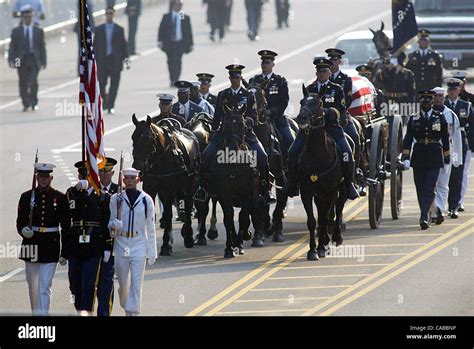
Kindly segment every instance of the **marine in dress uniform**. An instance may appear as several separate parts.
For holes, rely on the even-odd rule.
[[[104,258],[102,259],[97,294],[98,305],[97,312],[97,316],[111,316],[114,296],[114,288],[113,279],[115,270],[114,269],[114,256],[108,252],[104,252]],[[111,181],[114,174],[114,167],[117,163],[117,160],[107,157],[105,166],[99,170],[100,183],[103,191],[112,195],[118,192],[118,184]]]
[[[462,200],[462,190],[464,179],[466,183],[467,188],[467,173],[469,169],[470,160],[472,153],[470,147],[474,145],[473,134],[470,130],[474,129],[474,112],[471,103],[463,100],[459,98],[460,88],[462,81],[454,78],[445,79],[448,87],[448,94],[445,100],[445,105],[454,111],[459,118],[462,138],[462,154],[458,155],[462,157],[462,165],[456,168],[452,168],[449,185],[450,190],[448,198],[449,214],[451,218],[458,218],[458,210]],[[463,176],[466,171],[466,177]]]
[[[316,67],[317,80],[307,87],[307,91],[311,94],[318,94],[322,102],[325,113],[326,131],[335,141],[342,155],[342,166],[344,178],[348,191],[347,195],[349,199],[353,200],[359,197],[353,183],[354,175],[354,160],[352,151],[346,139],[342,128],[339,121],[341,117],[345,117],[346,109],[344,92],[341,86],[329,81],[331,61],[324,58],[317,58],[312,62]],[[305,143],[306,136],[305,131],[299,130],[296,138],[289,150],[289,159],[288,163],[290,176],[285,191],[288,195],[292,196],[297,195],[297,173],[298,160]]]
[[[212,79],[214,76],[213,74],[205,73],[198,73],[196,75],[201,84],[200,83],[199,92],[201,96],[201,97],[205,99],[215,108],[217,103],[217,96],[209,92],[211,85]]]
[[[429,48],[430,41],[429,36],[430,32],[427,30],[419,30],[419,49],[411,53],[408,59],[407,68],[414,73],[416,89],[417,91],[430,89],[441,86],[442,82],[442,63],[441,56],[435,51]]]
[[[45,315],[49,313],[51,298],[51,288],[58,261],[63,255],[60,239],[64,239],[70,228],[70,220],[66,196],[62,193],[51,187],[53,169],[55,165],[43,163],[35,164],[37,185],[32,198],[32,190],[28,190],[21,195],[18,206],[18,214],[16,222],[17,231],[23,239],[20,259],[25,260],[25,272],[28,285],[31,310],[34,315]],[[32,211],[32,225],[28,226],[32,201],[34,205]],[[65,265],[65,260],[61,258],[61,264]]]
[[[223,134],[221,128],[221,122],[224,118],[225,114],[225,106],[231,108],[236,108],[240,106],[245,106],[245,112],[244,116],[247,126],[245,137],[245,141],[249,146],[257,155],[257,167],[259,171],[261,184],[261,193],[265,202],[269,204],[275,202],[270,192],[270,187],[268,161],[268,156],[250,125],[255,123],[255,100],[253,94],[242,86],[241,87],[243,65],[232,64],[225,67],[229,73],[229,78],[231,86],[219,92],[217,100],[217,104],[212,126],[212,132],[214,134],[202,155],[201,172],[201,185],[195,195],[195,199],[201,201],[205,201],[207,194],[209,175],[209,168],[218,151],[223,143]]]
[[[261,63],[262,73],[254,76],[249,81],[249,83],[266,84],[264,89],[267,102],[267,108],[266,112],[268,117],[273,120],[274,124],[281,136],[285,147],[288,150],[294,140],[288,121],[284,113],[289,103],[289,93],[287,80],[283,76],[275,74],[273,71],[275,58],[278,54],[270,50],[262,50],[257,53],[261,58]]]
[[[436,92],[430,91],[419,91],[418,94],[421,104],[421,110],[416,114],[410,116],[407,126],[407,131],[403,141],[403,146],[402,157],[404,169],[408,169],[412,166],[418,201],[421,212],[419,221],[421,229],[428,229],[430,225],[429,212],[435,198],[435,190],[440,171],[446,164],[450,164],[450,147],[448,129],[447,123],[442,112],[433,109],[433,98]]]
[[[390,61],[386,61],[384,67],[375,74],[374,83],[375,87],[383,91],[383,101],[386,103],[411,103],[415,102],[415,84],[414,75],[412,71],[400,65],[397,58],[392,58]]]
[[[160,114],[152,118],[152,123],[157,124],[162,120],[167,118],[171,118],[177,120],[182,127],[186,124],[186,120],[182,116],[172,113],[171,108],[172,110],[172,103],[174,96],[167,94],[158,94],[157,96],[159,99],[159,104]]]
[[[185,81],[177,81],[173,84],[178,90],[178,101],[172,105],[172,113],[178,115],[182,116],[187,122],[193,117],[197,114],[203,111],[203,110],[199,105],[195,103],[190,100],[190,90],[192,86],[191,82]]]
[[[191,81],[192,86],[190,90],[190,100],[201,107],[205,113],[209,114],[209,115],[213,116],[215,112],[215,107],[209,102],[205,99],[200,96],[199,92],[199,88],[201,84],[199,81]]]
[[[137,316],[141,311],[141,300],[143,285],[145,266],[147,259],[149,265],[153,265],[157,257],[156,236],[154,221],[154,203],[152,198],[144,192],[137,189],[137,184],[139,180],[139,171],[133,168],[123,169],[123,181],[125,185],[125,191],[120,194],[114,194],[110,201],[110,210],[111,214],[108,226],[115,237],[114,246],[115,266],[119,284],[119,291],[120,303],[127,316]],[[117,206],[120,202],[120,216],[117,216]]]
[[[79,171],[79,182],[74,186],[68,189],[66,193],[72,220],[72,225],[63,247],[63,252],[68,261],[69,268],[68,273],[71,292],[74,298],[74,306],[77,311],[86,311],[92,315],[100,273],[100,269],[103,258],[109,256],[112,250],[112,240],[107,226],[110,215],[109,207],[110,195],[102,190],[97,193],[84,177],[84,163],[80,161],[74,165]]]
[[[432,207],[432,218],[437,224],[441,224],[445,220],[443,215],[447,210],[447,203],[449,188],[449,180],[452,166],[456,168],[462,165],[462,139],[459,120],[456,114],[450,109],[444,105],[446,89],[439,87],[437,87],[431,90],[436,93],[434,97],[434,104],[433,109],[442,112],[448,125],[448,129],[450,144],[451,164],[445,164],[439,175],[436,187],[435,203]]]
[[[471,104],[474,104],[474,94],[469,92],[466,90],[467,78],[468,73],[464,71],[452,71],[451,74],[453,78],[456,78],[462,81],[461,88],[461,92],[459,96],[459,98],[466,101],[471,102]]]

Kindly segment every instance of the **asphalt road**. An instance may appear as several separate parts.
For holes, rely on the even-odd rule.
[[[390,217],[389,204],[386,197],[382,226],[376,230],[370,230],[367,215],[367,200],[361,199],[347,204],[345,216],[348,223],[343,246],[364,254],[348,258],[326,258],[316,262],[306,262],[307,243],[306,218],[299,199],[290,201],[284,223],[285,243],[266,242],[265,247],[257,249],[246,245],[246,255],[230,260],[223,260],[224,240],[223,225],[219,223],[219,238],[206,246],[185,249],[176,224],[174,253],[172,257],[160,257],[154,267],[147,267],[143,295],[142,315],[474,315],[472,292],[474,284],[473,266],[474,186],[469,187],[466,210],[458,220],[447,219],[443,225],[422,232],[418,226],[418,212],[411,170],[404,177],[404,204],[402,218],[394,222]],[[73,33],[66,34],[48,41],[48,68],[40,73],[40,111],[22,113],[17,90],[17,74],[1,59],[0,121],[2,170],[0,174],[0,244],[20,243],[15,227],[16,207],[20,194],[30,186],[34,151],[38,146],[40,161],[58,164],[53,185],[62,191],[77,181],[73,165],[80,157],[80,119],[77,107],[78,82],[75,73],[77,39]],[[195,50],[184,58],[182,79],[194,79],[195,72],[208,71],[216,75],[214,82],[215,92],[228,85],[225,65],[238,62],[247,66],[246,73],[252,75],[258,72],[260,60],[256,52],[264,47],[279,52],[276,71],[289,79],[291,101],[286,113],[295,117],[301,94],[301,83],[314,79],[313,56],[334,44],[336,38],[344,32],[379,26],[381,20],[390,25],[390,1],[370,0],[342,1],[292,0],[293,17],[288,30],[277,31],[273,2],[265,6],[260,42],[249,42],[246,36],[245,10],[242,2],[236,2],[232,19],[232,30],[221,44],[208,41],[204,10],[199,1],[187,2],[184,9],[191,16],[195,37]],[[142,117],[157,110],[156,93],[170,92],[165,55],[156,48],[157,27],[165,8],[158,6],[146,10],[140,19],[137,47],[140,55],[132,58],[131,69],[123,72],[114,116],[105,115],[105,145],[108,156],[118,157],[122,148],[126,154],[126,166],[131,164],[131,115],[135,113]],[[0,313],[29,313],[29,304],[22,261],[12,258],[1,258],[0,263]],[[59,266],[54,280],[51,310],[52,314],[74,314],[68,289],[67,268]],[[124,315],[116,297],[112,315]],[[119,17],[118,22],[125,25],[126,17]],[[162,231],[158,230],[160,246]]]

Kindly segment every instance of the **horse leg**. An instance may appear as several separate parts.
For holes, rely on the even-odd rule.
[[[181,234],[184,239],[184,244],[186,248],[192,248],[194,245],[192,222],[191,218],[193,205],[193,200],[192,195],[194,194],[190,188],[187,189],[186,195],[184,199],[184,211],[185,213],[184,218],[185,220],[181,230]]]
[[[205,246],[207,245],[207,241],[205,236],[206,232],[206,219],[209,212],[209,201],[203,203],[203,202],[196,201],[195,204],[197,210],[198,218],[198,233],[195,240],[195,245],[200,246]]]
[[[287,203],[287,196],[283,194],[282,189],[277,189],[277,202],[273,212],[272,222],[272,226],[271,230],[273,234],[272,242],[284,242],[284,239],[282,231],[282,223],[284,212],[285,207]],[[285,183],[285,178],[283,173],[275,180],[277,186],[283,187]]]
[[[316,220],[313,212],[312,197],[312,193],[310,193],[306,190],[301,190],[301,198],[307,217],[307,225],[309,232],[310,236],[310,240],[309,245],[310,248],[307,254],[307,260],[319,260],[318,255],[316,252],[316,243],[315,238]]]
[[[234,214],[233,210],[232,203],[228,203],[224,204],[221,201],[220,203],[223,210],[224,218],[224,223],[226,230],[226,246],[224,254],[224,258],[234,258],[235,256],[233,245],[234,241],[233,240],[233,235],[235,231],[234,222]]]
[[[250,223],[250,203],[248,199],[247,202],[243,204],[241,209],[239,213],[239,232],[237,238],[237,242],[238,252],[241,256],[245,253],[243,247],[243,240],[250,240],[251,236],[249,231]]]
[[[343,241],[342,234],[342,214],[346,200],[347,200],[346,190],[345,186],[341,185],[339,191],[339,195],[336,202],[335,207],[336,214],[334,231],[332,237],[332,241],[337,244],[335,245],[337,246],[341,245]]]
[[[212,214],[210,220],[210,227],[207,233],[208,238],[212,240],[216,239],[218,237],[218,233],[216,225],[217,221],[216,213],[217,203],[217,199],[213,197],[212,200],[212,206],[213,204],[212,210]]]
[[[163,212],[161,220],[161,223],[164,229],[163,238],[163,243],[160,252],[160,256],[170,256],[172,252],[172,247],[170,243],[171,233],[172,235],[172,214],[173,200],[168,196],[164,196],[161,198],[163,205]]]
[[[330,211],[334,205],[335,197],[326,197],[322,198],[315,196],[314,200],[318,210],[318,246],[317,250],[319,258],[324,258],[328,251],[328,246],[330,239],[328,233],[328,226]]]

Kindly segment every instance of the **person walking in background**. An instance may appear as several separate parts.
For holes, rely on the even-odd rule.
[[[183,54],[192,52],[193,46],[193,37],[190,17],[182,12],[183,0],[171,0],[171,12],[164,14],[158,30],[158,47],[166,53],[168,66],[170,77],[170,86],[174,87],[174,82],[178,81],[181,74],[182,60]]]
[[[210,40],[214,42],[215,38],[216,31],[218,31],[220,43],[224,37],[225,33],[226,8],[227,2],[226,0],[203,0],[204,3],[207,3],[208,7],[207,13],[208,17],[208,22],[211,26],[211,30],[209,36]]]
[[[19,89],[24,113],[30,106],[34,111],[38,109],[38,75],[41,67],[46,68],[47,63],[46,48],[43,29],[38,26],[33,24],[33,11],[31,5],[26,5],[21,8],[21,21],[20,25],[13,29],[11,35],[11,41],[8,54],[8,61],[11,68],[17,68],[19,79]]]
[[[263,0],[245,0],[245,4],[247,12],[248,33],[247,34],[251,41],[258,41],[259,37],[258,35],[261,17],[261,11],[263,4]]]
[[[96,55],[98,74],[100,86],[100,91],[103,98],[103,110],[108,109],[109,114],[115,114],[115,101],[117,94],[124,60],[129,57],[128,50],[123,27],[114,22],[114,15],[115,11],[113,7],[106,8],[106,23],[98,26],[95,30],[94,44]],[[109,94],[106,93],[106,84],[110,77],[110,81]],[[127,69],[130,67],[127,63]]]
[[[136,45],[135,38],[137,30],[138,24],[138,19],[141,14],[141,0],[127,0],[127,6],[125,12],[128,16],[128,47],[129,55],[136,55]]]
[[[289,26],[289,21],[288,23],[289,15],[289,9],[290,7],[289,0],[275,0],[276,11],[277,19],[277,29],[282,29],[283,25],[288,28]]]

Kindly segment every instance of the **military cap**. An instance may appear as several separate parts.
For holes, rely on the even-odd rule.
[[[225,67],[228,71],[229,72],[229,76],[241,76],[242,74],[242,70],[245,69],[245,66],[237,64],[233,64]]]
[[[106,163],[102,169],[101,170],[105,171],[109,171],[113,170],[113,167],[117,164],[117,160],[109,157],[106,157]]]
[[[122,172],[124,176],[139,176],[140,171],[132,167],[125,169]]]
[[[201,83],[198,81],[192,80],[194,81],[190,81],[190,82],[192,86],[191,88],[197,89],[199,88]]]
[[[332,58],[341,59],[342,57],[345,53],[343,50],[335,48],[329,48],[324,51],[327,53],[328,57]]]
[[[363,64],[364,65],[360,65],[355,68],[357,72],[359,72],[361,74],[372,74],[373,72],[373,68],[370,66]]]
[[[174,84],[175,87],[178,88],[178,92],[189,92],[189,91],[192,86],[192,85],[190,82],[181,80],[182,81],[176,81]]]
[[[444,95],[446,93],[446,89],[445,89],[441,87],[436,87],[431,90],[434,92],[436,93],[434,94]]]
[[[37,163],[35,164],[34,165],[35,169],[38,174],[49,174],[53,172],[53,169],[57,166],[53,164],[43,163]]]
[[[462,80],[455,78],[448,78],[444,80],[446,83],[448,87],[448,89],[455,89],[461,86],[462,82]]]
[[[316,70],[321,72],[329,69],[329,67],[333,65],[331,61],[325,58],[320,57],[316,57],[313,61],[313,63],[316,67]]]
[[[455,71],[451,72],[452,77],[454,78],[461,79],[459,80],[464,81],[466,78],[468,74],[466,71]]]
[[[429,36],[431,33],[430,31],[425,29],[420,29],[418,33],[420,38],[429,38]]]
[[[205,83],[210,83],[214,77],[214,75],[209,73],[199,73],[195,75],[197,76],[199,81],[204,84]]]
[[[158,97],[160,102],[167,104],[172,102],[174,98],[174,96],[170,94],[162,93],[160,94],[158,94],[157,97]]]
[[[433,98],[435,94],[435,92],[430,90],[421,90],[423,91],[418,91],[418,97],[420,101],[431,101]]]
[[[278,54],[276,52],[269,50],[262,50],[258,52],[258,54],[259,56],[260,54],[262,62],[264,60],[275,60],[275,58]]]

